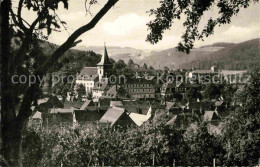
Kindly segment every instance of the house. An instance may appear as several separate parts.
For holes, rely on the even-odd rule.
[[[99,82],[95,83],[95,85],[93,89],[93,99],[94,101],[98,101],[99,98],[105,95],[105,94],[110,88],[107,82]]]
[[[223,79],[229,83],[232,84],[241,83],[245,83],[247,81],[247,77],[249,76],[246,76],[247,72],[248,71],[242,70],[222,70],[221,69],[220,74],[222,78]]]
[[[155,99],[155,92],[154,81],[152,80],[147,80],[143,78],[127,78],[126,83],[121,86],[129,93],[129,94],[131,98],[140,99]]]
[[[182,82],[175,82],[169,81],[167,82],[162,85],[161,92],[161,96],[165,98],[168,98],[173,96],[175,92],[176,93],[179,93],[183,95],[184,95],[184,94],[186,90],[185,84]]]
[[[80,73],[77,77],[76,82],[77,85],[81,84],[84,85],[85,89],[86,89],[86,93],[91,93],[93,88],[94,88],[94,83],[98,81],[97,67],[84,67]]]
[[[31,124],[34,126],[40,126],[41,128],[42,124],[42,113],[38,111],[34,112],[36,113],[31,117]]]
[[[42,103],[37,106],[36,106],[35,110],[36,110],[42,113],[46,113],[51,112],[49,111],[53,108],[64,108],[64,104],[55,96],[51,96],[47,101]]]
[[[125,127],[133,125],[135,125],[135,123],[129,116],[126,112],[124,108],[114,107],[112,107],[107,110],[107,111],[102,117],[99,122],[99,123],[108,124],[110,125],[110,127],[117,126],[121,127]]]
[[[74,108],[69,109],[65,109],[57,108],[56,109],[52,109],[50,113],[44,113],[42,114],[43,122],[44,127],[48,128],[51,127],[56,127],[71,126],[75,124],[73,123],[76,123],[75,113],[74,112]]]
[[[135,113],[133,112],[129,114],[129,117],[134,121],[137,126],[141,126],[142,124],[150,119],[152,115],[152,108],[151,105],[146,115]]]
[[[203,83],[205,81],[213,79],[216,81],[219,80],[219,73],[216,67],[214,66],[212,66],[210,70],[194,70],[190,72],[188,72],[188,76],[190,80],[191,83],[195,82],[199,83]]]

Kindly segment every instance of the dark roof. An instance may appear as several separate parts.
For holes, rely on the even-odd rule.
[[[85,76],[85,79],[87,77],[91,77],[97,75],[98,71],[97,73],[97,67],[85,67],[81,70],[80,75],[81,76]]]
[[[104,54],[102,56],[101,61],[97,64],[98,66],[101,65],[112,65],[112,64],[109,59],[106,47],[105,45],[104,50]]]
[[[74,107],[72,108],[80,109],[81,107],[84,103],[85,102],[77,101],[72,101],[74,102],[69,101],[65,101],[64,104],[64,108],[69,108]]]
[[[64,106],[64,104],[56,97],[58,96],[51,96],[46,103],[47,103],[48,106],[52,108],[53,107],[59,108],[63,108]]]
[[[103,112],[99,112],[98,110],[74,110],[76,119],[79,122],[90,122],[99,121],[104,114]]]
[[[113,99],[109,98],[99,98],[98,102],[98,106],[100,110],[107,110],[110,106],[110,101]]]

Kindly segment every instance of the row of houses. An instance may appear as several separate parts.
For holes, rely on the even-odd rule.
[[[157,114],[171,114],[172,118],[164,126],[178,126],[180,128],[185,129],[197,122],[202,121],[210,121],[214,129],[218,129],[219,123],[226,117],[228,112],[225,109],[225,104],[223,101],[201,102],[193,102],[183,103],[176,101],[167,103],[163,105],[159,103],[151,103],[147,101],[135,100],[128,100],[114,101],[110,98],[101,98],[98,103],[91,100],[88,100],[81,104],[73,104],[74,106],[59,108],[50,108],[41,112],[37,106],[34,111],[35,113],[31,118],[31,122],[44,128],[57,127],[72,126],[77,124],[82,125],[94,124],[105,125],[111,127],[117,127],[142,126],[146,122],[152,119]]]

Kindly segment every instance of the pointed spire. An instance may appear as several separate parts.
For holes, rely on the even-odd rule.
[[[106,47],[106,42],[104,42],[104,53],[101,59],[101,61],[96,65],[103,65],[108,64],[112,64],[109,59]]]

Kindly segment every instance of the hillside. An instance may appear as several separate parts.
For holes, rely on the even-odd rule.
[[[229,69],[236,70],[249,69],[255,66],[260,66],[260,49],[259,45],[260,39],[254,39],[252,40],[236,44],[230,45],[218,51],[212,53],[200,59],[194,60],[190,62],[182,64],[181,67],[184,68],[189,68],[194,67],[200,69],[208,69],[213,65],[215,65],[222,69]]]
[[[92,51],[83,51],[75,49],[70,49],[59,59],[59,63],[54,67],[53,71],[69,73],[73,75],[74,75],[86,66],[96,66],[96,64],[100,61],[101,57],[101,55],[97,54]],[[42,49],[43,53],[46,57],[50,56],[58,47],[58,45],[53,44],[46,41],[40,41],[39,44]]]

